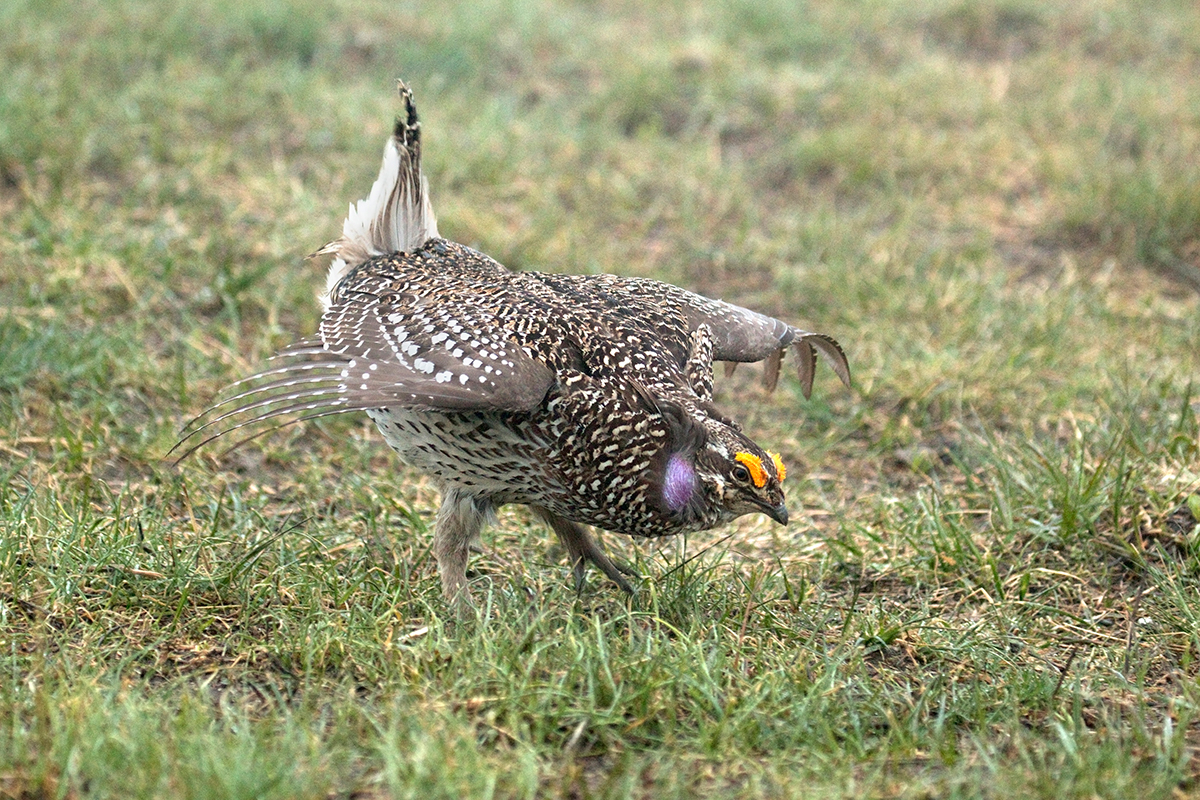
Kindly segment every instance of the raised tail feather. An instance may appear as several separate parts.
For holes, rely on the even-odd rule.
[[[314,255],[334,255],[321,304],[328,309],[330,295],[338,283],[355,267],[373,257],[391,253],[412,251],[439,235],[435,217],[429,197],[428,184],[421,168],[420,124],[411,90],[402,82],[398,82],[398,90],[405,107],[405,118],[397,117],[393,133],[385,146],[381,168],[368,197],[350,205],[341,237],[318,250]]]

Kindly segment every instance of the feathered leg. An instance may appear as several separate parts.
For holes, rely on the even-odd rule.
[[[433,548],[437,562],[444,595],[448,603],[461,613],[472,605],[466,589],[466,566],[471,545],[479,541],[480,532],[493,510],[490,501],[454,488],[446,488],[436,521]]]

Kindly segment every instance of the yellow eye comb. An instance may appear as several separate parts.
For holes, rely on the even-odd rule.
[[[742,464],[749,470],[752,481],[755,487],[760,488],[764,486],[767,480],[767,474],[763,466],[762,460],[754,454],[743,452],[735,454],[735,460]]]
[[[786,467],[780,454],[770,451],[766,451],[774,463],[776,468],[778,481],[782,483],[786,476]]]

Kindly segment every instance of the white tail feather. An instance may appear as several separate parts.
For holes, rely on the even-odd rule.
[[[397,118],[393,135],[385,146],[381,168],[368,197],[350,205],[341,238],[322,247],[317,253],[334,255],[327,278],[326,289],[321,299],[324,308],[328,310],[330,293],[351,270],[368,259],[394,252],[416,250],[438,234],[436,221],[429,197],[428,185],[420,166],[420,126],[410,90],[401,82],[398,89],[406,107],[406,119]]]

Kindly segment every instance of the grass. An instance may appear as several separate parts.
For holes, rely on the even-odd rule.
[[[672,2],[652,12],[637,4],[488,0],[450,8],[423,2],[17,3],[0,8],[0,650],[0,795],[19,797],[1172,797],[1198,794],[1200,733],[1200,280],[1200,23],[1189,3],[875,2]],[[841,339],[856,374],[852,392],[821,372],[812,402],[791,382],[764,396],[749,368],[719,383],[720,402],[790,464],[790,528],[747,517],[729,529],[655,547],[607,538],[648,577],[631,601],[596,576],[580,598],[548,534],[520,509],[506,509],[473,564],[480,620],[455,623],[442,602],[428,544],[436,492],[392,457],[362,418],[300,426],[224,457],[207,450],[177,467],[164,459],[184,421],[277,348],[315,329],[324,265],[304,257],[337,233],[347,203],[367,192],[393,113],[396,76],[413,84],[425,118],[427,167],[442,231],[519,269],[651,275],[761,309]]]

